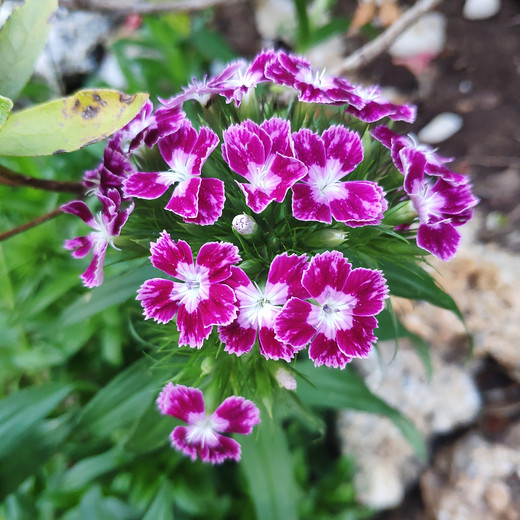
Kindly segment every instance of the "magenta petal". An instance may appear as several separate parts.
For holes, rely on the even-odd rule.
[[[65,249],[70,250],[75,250],[71,255],[75,258],[82,258],[86,256],[94,245],[94,242],[91,235],[80,237],[74,237],[76,238],[66,240],[64,244]]]
[[[316,332],[315,328],[307,323],[308,319],[313,307],[310,303],[293,296],[284,306],[275,319],[275,331],[276,335],[279,340],[296,348],[302,348],[309,343]]]
[[[203,245],[198,253],[196,262],[198,266],[206,266],[209,270],[209,279],[211,283],[217,283],[227,279],[231,274],[231,266],[239,262],[241,259],[238,248],[234,244],[223,242],[210,242]]]
[[[220,179],[206,178],[200,178],[201,182],[199,190],[198,201],[198,214],[192,218],[184,218],[185,222],[201,225],[212,225],[221,217],[225,201],[225,194],[224,183]]]
[[[184,217],[196,217],[198,213],[198,208],[199,190],[201,182],[200,177],[192,177],[180,183],[176,186],[170,199],[165,208],[166,209]]]
[[[103,268],[107,247],[108,246],[107,242],[103,242],[94,245],[93,252],[93,259],[85,272],[81,276],[84,285],[89,288],[100,286],[103,282],[104,277]]]
[[[315,164],[325,169],[327,157],[324,144],[321,138],[315,133],[308,129],[304,128],[293,134],[295,153],[296,158],[303,162],[308,167]]]
[[[313,340],[309,348],[309,356],[314,362],[315,366],[325,365],[329,367],[344,369],[347,364],[353,359],[345,354],[338,348],[336,341],[332,339],[328,339],[325,335],[320,333]]]
[[[277,360],[282,359],[289,363],[293,359],[298,349],[291,346],[278,340],[273,329],[266,327],[262,327],[259,331],[259,349],[261,354],[267,359]]]
[[[158,198],[164,194],[168,188],[170,184],[161,179],[159,172],[137,172],[124,181],[124,192],[126,197],[136,197],[144,199],[154,199]]]
[[[378,339],[374,336],[373,332],[377,325],[377,321],[375,317],[371,316],[365,316],[361,317],[353,317],[352,327],[347,330],[339,329],[336,334],[336,339],[339,350],[345,355],[349,357],[355,357],[364,358],[368,356],[372,348],[372,344]]]
[[[211,284],[209,288],[209,295],[208,299],[201,301],[198,308],[203,320],[204,326],[221,325],[228,325],[236,318],[237,312],[237,308],[234,303],[235,299],[235,293],[231,288],[223,284]]]
[[[246,328],[242,327],[237,319],[229,325],[221,327],[218,329],[220,340],[226,345],[224,350],[239,356],[250,351],[255,343],[257,333],[256,329],[250,327]]]
[[[157,399],[156,403],[160,411],[164,415],[170,415],[191,424],[197,419],[204,415],[205,411],[204,401],[202,392],[196,388],[187,387],[182,385],[175,385],[170,382],[163,389]]]
[[[184,306],[180,306],[178,311],[177,320],[177,327],[180,333],[179,340],[179,346],[187,345],[192,348],[196,348],[200,349],[202,347],[204,340],[208,338],[212,330],[212,326],[206,326],[205,327],[203,317],[197,307],[193,313],[189,313]]]
[[[377,224],[383,219],[383,211],[386,206],[381,188],[375,182],[367,181],[350,181],[342,183],[347,194],[346,197],[334,199],[330,200],[330,206],[333,217],[338,221],[347,223],[351,221],[358,222],[364,222],[368,224]]]
[[[327,287],[342,292],[351,271],[351,266],[339,251],[327,251],[323,253],[316,255],[311,261],[308,268],[304,274],[302,279],[302,283],[312,297],[317,298],[324,293]]]
[[[86,202],[76,200],[61,206],[60,208],[63,212],[75,215],[82,219],[85,223],[92,227],[95,222],[94,217],[91,211],[85,203]]]
[[[303,287],[301,281],[304,272],[308,266],[308,260],[305,254],[298,256],[294,254],[290,255],[284,253],[275,257],[271,264],[267,280],[266,290],[268,285],[282,283],[287,285],[288,291],[288,297],[296,296],[303,299],[308,297],[308,293]]]
[[[360,137],[356,132],[347,130],[344,126],[331,126],[323,132],[322,137],[326,151],[327,161],[338,161],[341,165],[341,171],[345,174],[352,172],[363,159],[363,150]]]
[[[159,323],[166,323],[172,320],[177,312],[179,307],[177,303],[171,299],[171,294],[174,286],[174,282],[160,278],[156,278],[145,281],[138,291],[138,295],[136,299],[141,301],[146,319],[152,318]]]
[[[213,434],[214,440],[210,446],[207,442],[195,441],[189,442],[188,439],[191,427],[177,426],[170,435],[170,439],[173,447],[182,452],[193,460],[196,460],[198,454],[202,462],[208,462],[212,464],[218,464],[222,463],[227,459],[240,460],[241,452],[239,443],[232,439],[218,434]]]
[[[167,232],[163,231],[157,242],[151,244],[151,260],[153,265],[173,277],[177,277],[177,269],[180,264],[193,264],[193,259],[191,250],[189,246],[186,242],[179,240],[177,244],[173,241]]]
[[[266,159],[264,145],[259,136],[254,134],[249,130],[242,126],[232,126],[223,133],[224,142],[222,149],[224,158],[232,170],[243,176],[249,175],[249,166],[252,164],[263,165]]]
[[[291,147],[291,133],[290,122],[287,120],[279,118],[272,118],[263,122],[260,127],[265,132],[265,136],[269,138],[269,142],[264,141],[264,146],[266,150],[271,150],[286,156],[291,156],[293,155]]]
[[[268,175],[273,175],[273,174],[279,178],[275,188],[270,191],[271,197],[278,202],[282,203],[288,190],[293,184],[307,175],[307,167],[300,161],[292,157],[288,157],[283,155],[277,154],[271,166],[271,173]]]
[[[304,221],[317,221],[331,224],[330,223],[332,222],[330,206],[323,202],[315,200],[316,194],[314,188],[307,184],[297,183],[292,188],[293,193],[292,206],[292,211],[295,218]]]
[[[244,194],[246,199],[246,203],[248,207],[252,209],[256,213],[261,213],[273,200],[271,196],[260,190],[252,187],[248,184],[236,182],[238,186]]]
[[[458,248],[460,241],[460,234],[452,224],[443,222],[433,225],[421,224],[418,229],[417,238],[417,245],[444,261],[448,260],[454,256]]]
[[[261,422],[259,416],[259,411],[255,404],[251,401],[247,400],[240,396],[232,396],[225,399],[222,403],[211,416],[219,426],[218,431],[222,433],[229,433],[250,434],[254,426]]]
[[[357,301],[353,311],[354,316],[369,316],[377,314],[384,308],[384,300],[387,296],[388,290],[385,279],[380,271],[361,268],[357,268],[352,270],[349,276],[344,290],[356,297]]]

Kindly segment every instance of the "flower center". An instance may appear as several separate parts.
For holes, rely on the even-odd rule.
[[[193,313],[201,301],[208,299],[209,295],[209,289],[210,285],[208,273],[209,269],[203,266],[197,266],[192,264],[180,263],[177,270],[177,278],[183,282],[174,282],[174,287],[171,295],[171,299],[179,302],[179,304],[184,305],[189,313]]]
[[[186,441],[190,444],[200,445],[202,446],[206,445],[212,447],[218,444],[218,437],[213,427],[213,423],[211,417],[206,416],[195,423],[188,428],[188,432],[186,436]]]

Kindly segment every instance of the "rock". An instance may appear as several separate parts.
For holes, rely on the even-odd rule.
[[[384,342],[379,345],[379,357],[374,355],[356,365],[372,391],[410,418],[427,439],[453,430],[473,421],[479,412],[481,404],[477,388],[469,375],[462,368],[447,364],[432,350],[433,378],[428,381],[423,364],[411,345],[403,340],[394,356],[394,342]],[[358,499],[364,504],[378,509],[394,507],[400,503],[407,488],[418,479],[424,463],[415,456],[410,446],[391,421],[374,415],[344,410],[339,416],[338,429],[343,452],[350,455],[355,454],[358,466],[355,482]]]
[[[466,19],[473,20],[481,20],[489,18],[495,15],[499,12],[501,5],[500,0],[466,0],[463,9],[463,15]]]
[[[448,139],[461,129],[463,125],[463,118],[457,114],[448,112],[445,112],[438,115],[433,119],[419,131],[418,136],[419,140],[427,144],[438,144]]]
[[[502,443],[491,443],[476,433],[471,433],[457,442],[454,446],[443,449],[436,456],[433,467],[426,471],[421,479],[421,489],[427,512],[434,520],[488,520],[520,520],[520,494],[515,492],[520,481],[520,454],[518,444],[512,443],[508,436]],[[519,428],[519,422],[512,428]]]

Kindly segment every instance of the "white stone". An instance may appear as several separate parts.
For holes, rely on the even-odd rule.
[[[500,0],[466,0],[463,9],[463,15],[466,19],[473,20],[480,20],[489,18],[495,15],[499,12],[501,5]]]
[[[443,14],[436,12],[432,12],[424,15],[400,35],[389,48],[389,52],[393,58],[408,58],[424,54],[428,54],[434,56],[438,55],[443,49],[446,41],[446,19]]]
[[[461,129],[463,125],[463,118],[457,114],[449,112],[444,112],[435,117],[418,132],[418,137],[421,142],[428,144],[438,144],[448,139]]]

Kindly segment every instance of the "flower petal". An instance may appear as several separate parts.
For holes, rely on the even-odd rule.
[[[372,348],[372,344],[377,340],[373,332],[377,325],[377,320],[372,316],[364,316],[362,317],[353,317],[352,327],[347,330],[339,329],[336,334],[336,339],[339,350],[348,357],[353,357],[364,358],[368,356]]]
[[[179,240],[176,244],[167,232],[163,231],[157,242],[151,244],[151,260],[154,267],[163,271],[167,274],[173,277],[177,277],[178,273],[178,266],[181,264],[193,264],[193,259],[190,247],[185,241]]]
[[[343,255],[337,251],[327,251],[312,258],[308,268],[302,278],[302,284],[313,298],[318,298],[322,295],[328,287],[340,292],[343,292],[347,280],[351,271],[351,265]]]
[[[329,367],[344,369],[347,364],[353,359],[345,354],[338,348],[336,341],[332,339],[328,339],[325,335],[320,333],[313,340],[309,348],[309,356],[314,362],[315,366],[325,365]]]
[[[202,246],[197,256],[196,264],[199,266],[206,266],[209,270],[209,279],[211,283],[217,283],[227,279],[231,274],[231,266],[241,261],[238,248],[233,244],[225,242],[208,242]]]
[[[331,224],[332,221],[330,205],[324,201],[316,200],[316,190],[308,184],[298,183],[292,187],[293,194],[292,205],[292,211],[295,218],[304,221],[317,221]]]
[[[138,295],[136,299],[140,301],[144,311],[145,318],[148,319],[152,318],[159,323],[167,323],[173,319],[179,308],[178,303],[170,298],[174,286],[174,282],[160,278],[156,278],[145,281],[138,291]]]
[[[296,297],[292,297],[284,306],[275,319],[275,325],[274,329],[277,337],[279,340],[292,346],[298,349],[302,348],[309,343],[311,339],[316,333],[316,329],[308,323],[308,319],[314,306],[308,302]]]
[[[225,345],[224,351],[235,354],[239,356],[250,351],[255,343],[257,332],[255,328],[241,326],[238,319],[237,319],[229,325],[220,327],[218,330],[220,339]]]
[[[200,225],[212,225],[221,217],[225,201],[225,194],[224,183],[220,179],[206,178],[200,178],[201,182],[198,197],[198,214],[194,217],[185,217],[184,221],[188,223],[194,223]]]
[[[293,359],[298,349],[291,346],[278,340],[273,329],[266,327],[262,327],[259,331],[259,349],[261,354],[267,359],[277,360],[282,359],[289,363]]]
[[[454,256],[459,246],[461,237],[460,234],[452,224],[444,222],[431,225],[423,224],[419,226],[417,234],[417,245],[444,261],[448,260]]]
[[[87,224],[92,227],[95,222],[94,217],[91,211],[88,207],[85,202],[77,200],[61,206],[60,208],[63,212],[78,216],[80,218]]]
[[[345,292],[355,295],[357,301],[353,311],[354,316],[372,316],[379,313],[384,307],[384,300],[387,296],[388,290],[385,279],[381,271],[373,270],[362,268],[357,268],[351,271],[344,289]]]
[[[186,218],[192,217],[196,217],[198,213],[199,190],[201,183],[200,177],[190,177],[176,186],[170,199],[165,208],[166,209]]]
[[[224,326],[229,324],[237,317],[237,308],[234,303],[236,299],[234,291],[226,285],[222,284],[211,284],[209,288],[209,294],[208,299],[202,300],[199,304],[198,308],[203,320],[204,326],[220,325]]]
[[[182,452],[193,460],[196,460],[197,454],[203,462],[207,462],[213,464],[220,464],[229,458],[239,462],[241,455],[241,449],[239,443],[232,439],[218,434],[214,434],[216,443],[209,446],[207,442],[198,442],[192,441],[191,443],[187,440],[191,427],[177,426],[170,435],[170,439],[173,447]]]
[[[76,238],[66,240],[64,244],[64,248],[68,250],[74,250],[71,255],[75,258],[82,258],[86,256],[90,251],[94,245],[94,241],[90,235],[81,237],[74,237]]]
[[[340,169],[345,174],[351,173],[363,159],[363,149],[358,132],[350,131],[342,126],[331,126],[322,133],[322,139],[325,146],[327,161],[336,161],[341,165]]]
[[[185,306],[180,306],[177,315],[177,327],[180,333],[179,340],[179,346],[186,345],[192,348],[201,348],[204,342],[204,340],[208,338],[212,330],[212,326],[205,326],[204,323],[203,317],[198,307],[191,313],[188,312]]]
[[[103,282],[104,277],[103,266],[108,245],[107,242],[99,242],[94,244],[93,251],[93,259],[85,272],[81,276],[84,285],[89,288],[100,286]]]
[[[300,256],[293,254],[284,253],[275,257],[271,264],[267,280],[266,289],[266,294],[271,285],[275,285],[279,283],[284,283],[287,287],[288,298],[295,296],[303,299],[309,297],[305,287],[304,289],[301,282],[304,271],[308,268],[308,260],[305,254]],[[270,301],[275,305],[283,304],[286,302]]]
[[[124,193],[126,197],[136,197],[149,200],[158,198],[163,195],[171,184],[165,180],[165,176],[161,176],[159,172],[137,172],[124,181]]]
[[[211,417],[219,426],[217,431],[224,433],[228,433],[250,434],[253,427],[261,422],[259,416],[259,410],[253,402],[240,396],[232,396],[225,399],[219,407],[214,412]]]
[[[163,415],[170,415],[186,422],[191,425],[199,418],[205,414],[205,409],[203,395],[199,389],[195,388],[187,387],[183,385],[175,385],[170,382],[163,388],[156,401],[158,408]]]

